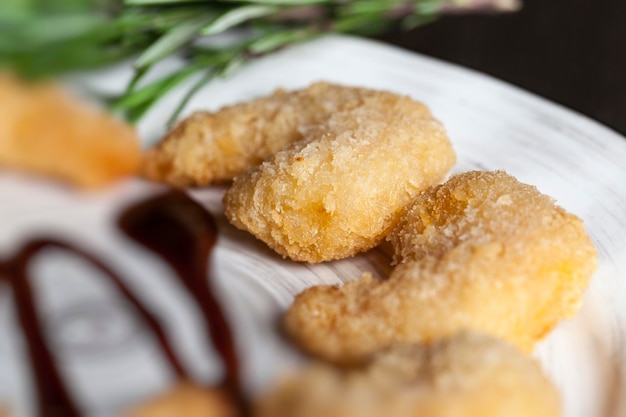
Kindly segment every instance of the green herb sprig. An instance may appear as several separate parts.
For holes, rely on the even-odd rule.
[[[136,122],[161,98],[178,85],[194,75],[196,80],[172,114],[170,121],[176,119],[194,93],[215,77],[224,77],[250,59],[271,53],[286,46],[307,40],[328,32],[337,32],[367,35],[380,33],[394,26],[410,29],[433,21],[443,14],[478,11],[508,11],[518,9],[519,0],[197,0],[2,0],[0,6],[0,65],[9,67],[27,77],[44,77],[102,67],[133,57],[135,75],[123,94],[109,101],[113,109],[123,113],[132,122]],[[185,59],[187,65],[154,81],[144,84],[144,78],[160,61],[176,53]],[[239,31],[235,41],[216,43],[204,42],[234,30]]]

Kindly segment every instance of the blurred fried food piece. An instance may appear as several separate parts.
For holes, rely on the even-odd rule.
[[[448,417],[452,416],[475,417],[557,417],[562,415],[559,395],[555,387],[542,373],[536,362],[502,341],[477,333],[463,332],[451,338],[439,341],[430,346],[411,346],[395,347],[376,355],[366,366],[356,369],[339,369],[324,365],[313,366],[284,383],[259,403],[255,417]]]
[[[288,92],[280,90],[269,96],[223,108],[215,113],[197,112],[179,123],[161,142],[157,147],[148,152],[143,165],[144,175],[150,179],[167,182],[178,186],[203,185],[232,179],[276,152],[301,139],[308,127],[325,122],[333,113],[349,111],[363,107],[367,101],[392,94],[362,88],[348,87],[319,81],[305,89]]]
[[[10,75],[0,73],[0,108],[2,112],[0,127],[0,167],[51,176],[81,187],[90,188],[101,187],[137,171],[141,160],[141,150],[138,138],[133,128],[105,113],[74,97],[57,84],[27,84]]]
[[[237,413],[235,408],[231,403],[228,397],[222,392],[215,388],[201,387],[188,382],[180,382],[169,391],[161,396],[152,399],[142,404],[135,406],[123,413],[125,417],[231,417],[237,417]]]
[[[332,113],[326,121],[306,130],[303,139],[276,153],[261,164],[251,168],[236,178],[224,198],[225,213],[233,225],[251,233],[282,255],[297,261],[313,263],[348,257],[376,246],[396,225],[403,207],[421,191],[443,179],[455,161],[455,154],[442,126],[431,114],[427,107],[407,97],[381,91],[362,95],[358,106]]]
[[[521,183],[502,171],[492,172],[470,172],[453,177],[443,185],[433,187],[420,195],[409,207],[391,237],[397,261],[401,263],[386,281],[377,281],[367,275],[342,287],[318,286],[306,290],[296,298],[285,318],[285,328],[299,346],[308,352],[333,361],[346,363],[357,362],[383,347],[394,343],[430,341],[453,334],[462,329],[474,329],[499,336],[528,351],[562,319],[572,317],[579,308],[582,295],[596,266],[596,251],[580,219],[555,205],[551,198],[542,194],[534,187]]]

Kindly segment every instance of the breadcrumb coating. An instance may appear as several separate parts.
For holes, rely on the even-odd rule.
[[[254,417],[459,417],[557,417],[562,415],[559,395],[555,387],[542,373],[536,362],[502,341],[481,334],[465,332],[427,346],[406,346],[394,347],[376,355],[362,368],[346,370],[318,364],[285,382],[260,402]]]
[[[153,398],[142,404],[136,405],[122,414],[126,417],[237,417],[237,412],[226,395],[217,389],[213,388],[201,387],[188,382],[180,382],[174,386],[171,390],[160,396]]]
[[[424,105],[405,97],[386,92],[378,92],[362,97],[360,105],[351,109],[335,112],[324,122],[305,130],[303,139],[276,153],[261,164],[252,168],[236,178],[224,198],[225,213],[232,224],[253,234],[280,254],[293,260],[314,263],[347,257],[376,246],[396,225],[403,207],[424,189],[441,181],[455,162],[455,154],[443,128]]]
[[[229,180],[242,173],[250,166],[259,164],[264,159],[303,137],[303,132],[309,126],[319,124],[336,112],[347,111],[362,106],[364,101],[370,97],[377,96],[379,92],[362,88],[349,87],[320,82],[305,89],[288,92],[280,89],[270,96],[226,107],[215,113],[197,112],[182,121],[164,137],[158,146],[148,152],[144,159],[143,172],[148,179],[166,182],[177,186],[202,185]]]
[[[386,281],[376,281],[368,274],[342,287],[319,286],[308,289],[297,297],[285,317],[284,326],[297,344],[310,353],[337,362],[347,363],[358,362],[371,353],[393,343],[427,342],[451,335],[463,329],[473,329],[499,336],[528,351],[562,319],[572,317],[579,308],[582,295],[596,266],[596,251],[580,219],[555,205],[551,198],[541,194],[535,187],[523,184],[502,171],[492,172],[470,172],[453,177],[445,184],[433,187],[420,195],[409,207],[389,238],[395,249],[396,261],[401,263]]]
[[[139,139],[134,129],[104,112],[96,109],[72,96],[60,86],[55,84],[27,84],[7,74],[0,74],[0,107],[2,111],[0,126],[0,168],[7,168],[54,177],[78,186],[88,188],[101,187],[126,176],[133,174],[138,170],[141,159],[141,149]]]

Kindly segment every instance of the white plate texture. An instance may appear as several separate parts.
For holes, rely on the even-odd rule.
[[[452,65],[367,40],[338,36],[329,36],[255,61],[226,80],[215,81],[204,89],[191,101],[186,111],[215,108],[267,94],[278,87],[299,88],[319,80],[390,90],[425,102],[446,126],[459,159],[454,171],[503,169],[554,197],[561,206],[583,218],[599,253],[599,267],[592,280],[580,313],[572,320],[564,322],[539,345],[534,354],[562,392],[567,417],[626,417],[626,138],[585,117],[492,78]],[[173,274],[165,263],[126,239],[112,224],[124,206],[164,189],[159,186],[132,179],[104,192],[84,194],[45,181],[2,171],[0,175],[0,258],[10,255],[26,238],[50,233],[86,247],[114,266],[148,305],[162,312],[168,331],[192,373],[206,382],[218,378],[221,367],[200,329],[195,307],[172,279]],[[162,362],[149,333],[108,284],[95,278],[97,274],[82,262],[52,250],[35,264],[37,295],[45,318],[44,323],[66,380],[89,416],[113,416],[126,406],[167,388],[172,376]],[[266,386],[278,375],[301,359],[276,333],[276,319],[298,292],[311,285],[339,283],[358,278],[364,270],[384,277],[390,270],[385,254],[376,250],[355,258],[311,267],[282,260],[254,238],[229,226],[221,211],[222,187],[190,192],[216,215],[221,232],[211,268],[236,331],[238,345],[244,360],[247,388],[253,393]],[[0,290],[0,403],[8,403],[17,416],[33,416],[32,379],[9,291]],[[150,142],[163,133],[163,119],[184,91],[178,89],[157,106],[140,125],[141,136]],[[120,66],[83,78],[94,87],[112,90],[121,88],[130,75],[129,66]],[[181,64],[171,59],[164,67]]]

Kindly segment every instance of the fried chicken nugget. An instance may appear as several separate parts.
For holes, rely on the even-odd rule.
[[[482,334],[465,332],[427,346],[411,346],[395,347],[376,355],[365,367],[356,369],[337,369],[324,364],[311,367],[302,374],[287,381],[259,403],[254,417],[448,417],[452,416],[475,417],[556,417],[562,415],[559,395],[555,387],[542,373],[536,362],[502,341]]]
[[[146,154],[142,170],[145,176],[150,179],[169,183],[177,186],[202,185],[229,180],[242,173],[250,166],[258,164],[267,157],[302,138],[304,128],[322,122],[335,112],[346,111],[362,106],[364,101],[382,94],[377,91],[318,82],[305,89],[289,92],[278,90],[271,96],[223,108],[215,113],[197,112],[181,122],[153,149]]]
[[[455,154],[441,124],[433,118],[427,107],[408,98],[385,92],[362,97],[362,103],[354,108],[333,113],[327,121],[308,129],[302,140],[279,152],[235,179],[224,198],[225,213],[233,225],[251,233],[266,243],[277,252],[294,260],[312,263],[344,258],[376,246],[396,225],[403,207],[422,190],[442,180],[455,161]]]
[[[133,128],[105,113],[94,108],[72,96],[59,85],[49,83],[30,85],[6,74],[0,74],[0,107],[2,111],[0,126],[0,168],[8,168],[52,176],[81,187],[101,187],[137,171],[141,160],[141,149],[139,139]]]
[[[502,171],[494,172],[470,172],[453,177],[445,184],[433,187],[420,195],[409,207],[390,237],[399,263],[387,281],[377,281],[367,275],[342,287],[320,286],[307,289],[297,297],[285,317],[286,330],[303,350],[337,362],[356,362],[387,345],[400,342],[415,342],[436,340],[464,329],[475,329],[502,337],[526,351],[530,351],[534,343],[546,335],[561,319],[573,316],[578,309],[582,295],[596,266],[596,251],[580,219],[555,205],[551,198],[542,194],[534,187],[523,184]]]

